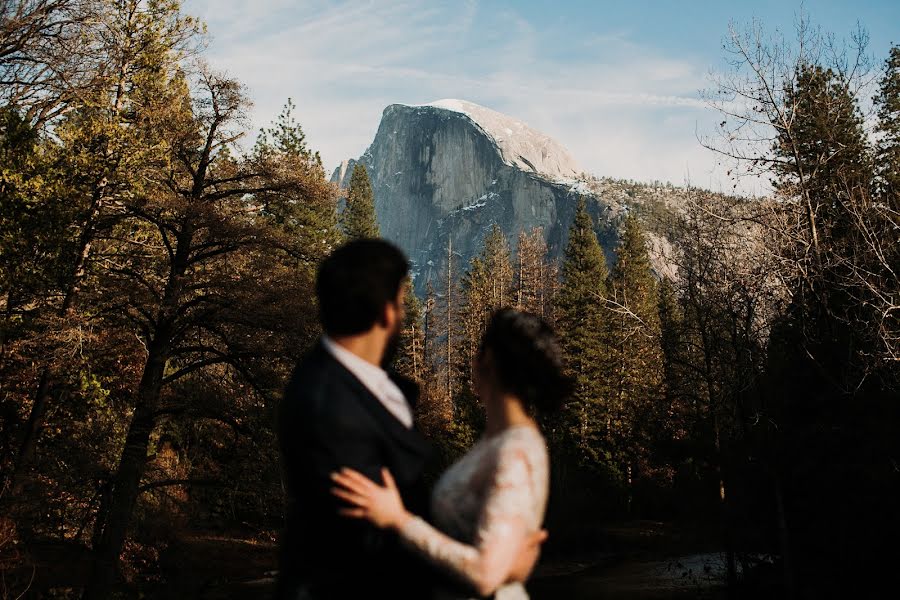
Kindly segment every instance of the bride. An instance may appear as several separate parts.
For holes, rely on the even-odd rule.
[[[505,308],[492,316],[473,366],[473,385],[486,410],[486,427],[483,437],[439,478],[432,495],[432,524],[406,510],[389,470],[383,470],[384,487],[348,467],[331,475],[336,485],[332,492],[350,505],[340,511],[347,517],[365,519],[379,527],[395,531],[404,543],[480,595],[505,600],[528,599],[523,583],[509,582],[520,550],[541,528],[548,495],[548,460],[546,444],[532,415],[557,409],[566,395],[570,384],[563,374],[560,346],[550,327],[536,316]],[[462,598],[444,592],[436,591],[443,598]]]

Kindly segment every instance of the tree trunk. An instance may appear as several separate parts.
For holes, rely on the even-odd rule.
[[[36,446],[36,442],[50,393],[49,379],[50,373],[49,368],[45,367],[42,371],[40,380],[25,429],[11,480],[11,497],[20,497],[24,487],[24,477],[27,467],[31,464]]]
[[[786,598],[791,600],[797,597],[794,585],[794,577],[790,549],[790,537],[788,528],[786,511],[782,486],[777,475],[774,486],[777,514],[779,535],[782,553],[782,559]]]
[[[99,537],[100,543],[94,549],[94,568],[81,600],[106,600],[110,597],[117,573],[118,562],[139,493],[140,482],[145,469],[150,435],[154,427],[167,361],[170,355],[175,316],[182,291],[184,274],[187,269],[194,231],[189,214],[178,237],[177,248],[159,312],[155,336],[148,346],[148,354],[137,392],[137,403],[126,438],[125,444],[109,497],[106,519]]]
[[[138,392],[139,402],[129,427],[122,455],[106,509],[106,517],[102,532],[99,536],[99,543],[94,549],[94,565],[91,577],[82,600],[105,600],[110,597],[117,574],[118,559],[125,541],[134,507],[139,495],[139,485],[145,469],[150,436],[155,424],[155,413],[159,398],[165,363],[165,356],[158,343],[151,346]]]

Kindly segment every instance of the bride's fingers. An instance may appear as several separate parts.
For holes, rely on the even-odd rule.
[[[342,471],[338,473],[331,473],[331,479],[342,487],[361,494],[367,493],[371,493],[371,487],[362,482],[358,479]]]
[[[341,469],[341,475],[353,480],[364,489],[374,489],[380,487],[370,479],[364,475],[350,468],[345,467]]]
[[[331,493],[337,497],[345,501],[358,507],[366,507],[369,503],[369,497],[348,491],[341,488],[336,487],[331,489]]]
[[[388,468],[384,467],[383,466],[382,470],[382,476],[385,484],[387,488],[392,489],[397,489],[397,486]]]
[[[359,508],[345,508],[338,511],[340,515],[353,518],[365,518],[367,513],[365,509]]]

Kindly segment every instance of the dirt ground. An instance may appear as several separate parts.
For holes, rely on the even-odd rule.
[[[608,527],[611,550],[574,557],[554,555],[544,556],[527,587],[534,600],[585,599],[650,600],[669,598],[722,598],[723,563],[720,555],[688,539],[670,525],[653,522],[634,522]],[[270,598],[274,583],[277,547],[270,536],[251,535],[247,532],[218,533],[195,532],[185,534],[159,553],[149,577],[145,572],[129,591],[144,598],[223,600],[237,598],[252,600]],[[4,580],[24,582],[33,577],[30,597],[41,597],[52,588],[51,597],[66,598],[89,574],[89,555],[82,549],[57,545],[36,546],[30,551],[28,564],[3,574]],[[747,595],[743,597],[772,597],[771,589],[766,595]]]

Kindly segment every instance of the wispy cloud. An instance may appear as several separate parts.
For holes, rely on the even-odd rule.
[[[717,187],[720,183],[714,157],[699,145],[695,133],[716,119],[698,96],[708,66],[684,57],[672,56],[636,42],[628,31],[599,32],[585,38],[572,37],[559,23],[534,23],[512,7],[471,1],[447,4],[420,0],[386,3],[271,0],[251,4],[237,0],[188,0],[186,9],[206,19],[212,39],[208,58],[215,67],[229,71],[246,85],[256,104],[251,116],[257,125],[269,123],[289,96],[298,105],[298,117],[312,146],[320,151],[329,169],[345,158],[359,156],[374,136],[383,109],[388,103],[421,103],[448,97],[463,98],[509,114],[558,139],[590,171],[599,175],[681,183],[689,173],[695,184]]]

